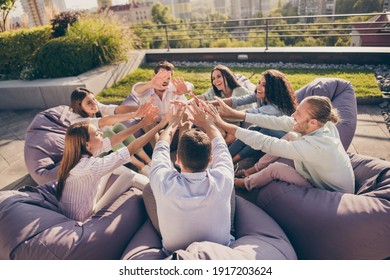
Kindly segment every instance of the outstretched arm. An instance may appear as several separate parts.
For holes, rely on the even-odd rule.
[[[134,112],[127,113],[123,114],[118,114],[109,116],[105,116],[99,119],[98,124],[99,128],[101,128],[105,126],[109,126],[128,120],[128,119],[139,118],[143,117],[145,114],[151,107],[154,101],[154,98],[150,98],[152,99],[146,103],[145,103],[138,107],[138,109]]]
[[[241,120],[245,120],[245,112],[239,111],[234,109],[230,107],[221,99],[217,97],[215,97],[216,101],[218,102],[219,110],[219,115],[223,118],[231,118]]]
[[[138,150],[146,145],[154,136],[158,132],[165,127],[167,122],[163,119],[163,120],[146,133],[140,137],[133,141],[128,145],[128,149],[130,154],[133,154]],[[157,116],[157,112],[158,110],[154,111],[156,112],[152,111],[147,114],[151,116],[145,116],[145,118],[149,118],[144,125],[144,126],[148,125],[152,123],[156,120]]]
[[[235,135],[236,129],[237,131],[238,126],[228,123],[222,119],[221,115],[220,114],[214,105],[210,104],[208,104],[205,108],[207,112],[207,113],[218,127],[230,134]],[[219,100],[219,102],[223,102],[221,101]]]
[[[137,105],[122,105],[118,106],[115,110],[115,114],[124,114],[134,112],[138,110],[139,106]]]
[[[186,106],[182,105],[178,105],[176,112],[176,113],[173,117],[173,110],[172,105],[169,112],[165,120],[169,123],[167,127],[161,134],[158,141],[163,140],[164,140],[171,144],[173,137],[176,132],[176,131],[181,123],[182,119]]]
[[[157,113],[158,109],[156,106],[151,106],[145,113],[145,117],[137,124],[112,136],[110,138],[111,146],[115,146],[122,142],[131,135],[145,126],[150,124],[154,122],[157,117]]]

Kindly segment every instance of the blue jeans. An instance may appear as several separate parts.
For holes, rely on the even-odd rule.
[[[258,150],[253,149],[237,138],[229,147],[229,151],[232,157],[236,155],[237,154],[239,154],[240,158],[242,159],[253,156],[259,156],[261,152]],[[279,138],[283,137],[286,133],[286,132],[278,130],[274,130],[268,129],[253,125],[252,125],[247,129],[261,132],[263,134],[274,137]]]

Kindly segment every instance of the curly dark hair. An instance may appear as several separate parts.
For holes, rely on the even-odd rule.
[[[277,70],[273,69],[270,69],[263,72],[262,75],[265,79],[266,83],[265,88],[265,98],[267,103],[271,103],[276,105],[283,113],[289,116],[295,111],[298,103],[293,89],[285,74]]]
[[[219,64],[220,65],[215,66],[211,72],[211,82],[213,89],[215,93],[218,97],[222,98],[222,96],[221,91],[217,89],[218,88],[214,86],[212,76],[213,72],[217,70],[220,71],[223,78],[226,82],[229,88],[233,90],[234,89],[240,86],[240,85],[237,80],[232,71],[227,67],[223,65]]]

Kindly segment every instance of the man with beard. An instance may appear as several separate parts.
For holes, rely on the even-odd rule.
[[[253,148],[267,153],[266,158],[260,160],[254,167],[255,172],[244,179],[236,179],[234,184],[238,187],[243,187],[249,190],[265,185],[274,179],[278,179],[303,186],[312,186],[323,189],[350,193],[354,193],[354,175],[350,160],[341,143],[338,131],[335,125],[340,121],[337,110],[333,107],[329,98],[321,96],[310,96],[303,100],[292,115],[279,117],[248,113],[237,111],[227,106],[222,100],[218,99],[220,111],[210,110],[209,114],[220,128],[231,134]],[[221,117],[235,118],[267,128],[291,132],[288,139],[280,139],[268,136],[256,131],[247,130],[225,122]],[[274,162],[280,157],[294,160],[294,169],[284,163]],[[304,181],[307,180],[309,184]]]

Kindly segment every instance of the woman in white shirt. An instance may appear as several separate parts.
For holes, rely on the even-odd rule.
[[[93,93],[87,89],[82,87],[79,87],[74,90],[71,95],[71,106],[72,111],[69,117],[72,124],[83,121],[88,121],[90,122],[103,131],[103,137],[110,137],[128,128],[120,122],[133,118],[134,118],[134,112],[138,107],[111,105],[103,104],[97,101]],[[151,159],[147,153],[141,148],[140,150],[136,151],[135,155],[131,155],[131,162],[137,169],[139,173],[148,176],[150,169]],[[123,142],[113,146],[113,152],[129,144],[136,139],[133,135],[129,135]]]
[[[197,96],[200,100],[211,101],[215,100],[215,97],[224,98],[231,98],[245,96],[250,94],[255,86],[251,83],[245,77],[241,75],[236,75],[227,67],[223,65],[216,65],[211,72],[211,81],[212,87],[208,91],[201,95]],[[224,136],[225,140],[228,145],[232,143],[235,139],[233,135],[226,134]],[[251,108],[255,107],[251,104],[244,104],[235,108],[238,110],[253,109]],[[247,80],[245,84],[252,90],[250,90],[246,87],[242,86],[238,79]],[[234,121],[230,121],[234,123]]]

